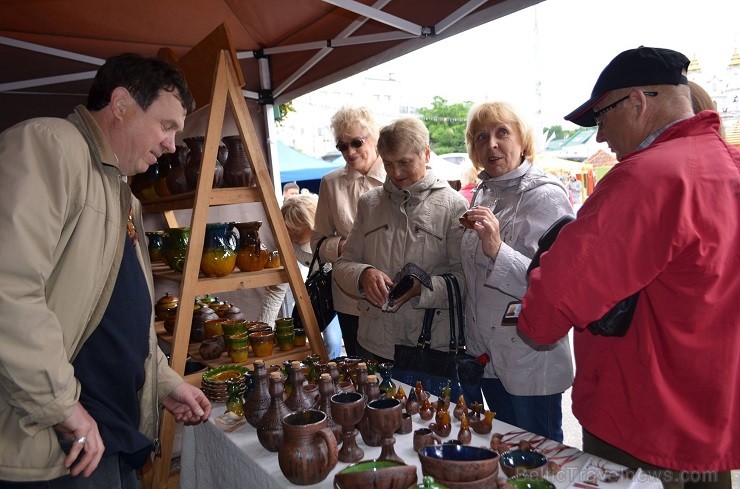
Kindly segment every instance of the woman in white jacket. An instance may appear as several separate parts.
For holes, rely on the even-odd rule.
[[[481,387],[490,409],[496,412],[498,419],[557,441],[563,441],[561,402],[562,394],[573,382],[573,366],[567,337],[546,348],[532,346],[517,334],[516,322],[502,325],[503,316],[510,303],[520,301],[527,288],[527,269],[536,250],[538,239],[557,219],[572,212],[567,192],[558,180],[533,166],[534,138],[532,131],[507,103],[487,102],[473,107],[468,116],[466,143],[471,160],[480,171],[481,183],[474,193],[471,209],[465,213],[471,227],[464,234],[461,246],[461,259],[469,292],[466,304],[466,329],[468,352],[474,356],[488,354],[491,361],[486,367]]]

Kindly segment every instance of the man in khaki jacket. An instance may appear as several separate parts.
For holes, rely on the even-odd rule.
[[[200,390],[186,383],[170,368],[157,345],[153,325],[153,286],[143,236],[140,208],[123,177],[146,171],[163,153],[174,151],[174,135],[183,128],[186,112],[194,107],[193,100],[180,73],[162,61],[126,54],[109,59],[99,70],[89,94],[87,107],[78,106],[68,119],[42,118],[23,122],[0,134],[0,359],[0,487],[30,487],[29,482],[49,481],[44,487],[137,487],[135,469],[145,463],[157,443],[159,405],[173,413],[176,420],[191,424],[208,419],[211,404]]]

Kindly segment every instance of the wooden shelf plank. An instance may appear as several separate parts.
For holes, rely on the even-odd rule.
[[[261,197],[259,191],[256,187],[237,187],[235,188],[218,188],[212,190],[209,200],[209,206],[220,206],[240,203],[261,202]],[[142,207],[144,212],[164,212],[174,210],[192,209],[194,205],[195,195],[195,191],[190,191],[185,193],[153,200],[142,201]]]
[[[225,277],[216,277],[208,278],[201,275],[196,286],[196,295],[204,295],[208,293],[216,293],[248,289],[268,286],[290,282],[287,273],[283,267],[279,267],[252,272],[233,272],[229,275]],[[152,270],[154,277],[171,281],[181,283],[183,275],[181,273],[172,271],[170,268],[163,264],[152,264]]]

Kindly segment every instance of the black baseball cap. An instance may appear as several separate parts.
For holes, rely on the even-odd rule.
[[[583,127],[589,127],[597,125],[591,108],[610,92],[617,89],[650,85],[670,85],[689,84],[685,73],[691,60],[679,52],[668,49],[639,46],[638,48],[625,51],[616,56],[604,69],[600,75],[593,89],[590,99],[566,116],[565,119]]]

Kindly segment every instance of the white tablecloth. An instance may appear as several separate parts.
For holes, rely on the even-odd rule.
[[[198,426],[186,427],[183,432],[180,480],[180,489],[240,489],[251,488],[270,489],[306,487],[332,489],[334,474],[349,465],[340,461],[326,479],[320,483],[309,486],[296,486],[288,481],[279,468],[277,453],[267,451],[262,447],[252,426],[245,424],[233,432],[227,433],[218,428],[213,420],[225,412],[224,404],[215,404],[211,420]],[[615,482],[597,481],[598,486],[583,484],[584,474],[590,471],[598,472],[606,463],[608,470],[618,470],[622,467],[538,436],[523,431],[515,427],[494,419],[493,430],[488,435],[479,435],[473,432],[471,445],[489,447],[492,432],[505,434],[504,442],[529,440],[550,459],[562,465],[562,470],[557,474],[548,474],[544,476],[560,489],[662,489],[658,480],[640,472],[630,479],[623,478]],[[395,436],[395,452],[408,464],[417,465],[419,484],[423,478],[417,453],[413,449],[413,432],[408,434]],[[381,447],[367,447],[358,432],[357,443],[365,452],[364,460],[380,457]],[[431,421],[423,421],[417,414],[413,418],[413,430],[427,426]],[[445,440],[456,439],[460,423],[453,419],[452,432]],[[406,393],[411,388],[405,386]]]

